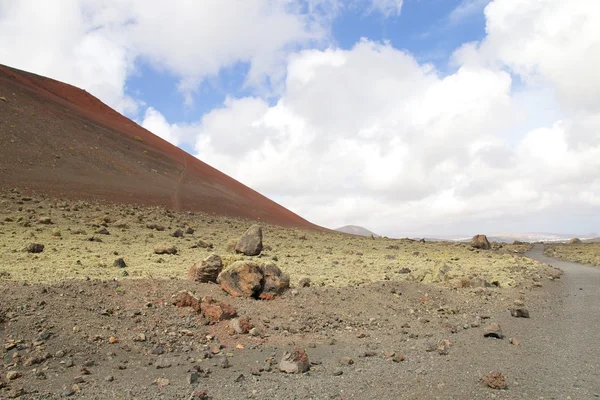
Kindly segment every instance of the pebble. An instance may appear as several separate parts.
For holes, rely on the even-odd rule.
[[[510,311],[511,316],[518,318],[530,318],[529,312],[527,309],[523,308],[512,308]]]
[[[341,357],[338,361],[340,364],[345,365],[350,365],[354,364],[354,360],[350,357]]]
[[[490,337],[494,338],[503,339],[504,337],[502,330],[499,324],[495,323],[492,323],[485,329],[483,333],[484,337]]]
[[[60,395],[62,397],[69,397],[75,394],[75,391],[71,388],[64,388]]]
[[[22,376],[20,372],[14,371],[10,371],[6,373],[6,376],[7,380],[15,380],[21,377]]]

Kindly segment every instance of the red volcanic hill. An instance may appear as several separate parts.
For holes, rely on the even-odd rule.
[[[153,134],[104,104],[87,92],[67,84],[26,72],[0,65],[0,190],[14,187],[55,197],[150,205],[162,205],[176,210],[197,211],[247,218],[284,226],[310,228],[319,228],[290,211]]]

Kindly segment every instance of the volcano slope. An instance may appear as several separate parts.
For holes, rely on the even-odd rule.
[[[203,212],[247,218],[290,227],[318,228],[295,214],[151,133],[107,106],[85,91],[57,81],[0,65],[0,189],[20,188],[25,191],[65,198],[102,200],[108,202],[166,206],[172,209]]]

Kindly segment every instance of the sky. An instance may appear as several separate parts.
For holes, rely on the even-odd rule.
[[[89,0],[0,0],[0,63],[50,77],[81,87],[149,130],[318,225],[334,228],[352,223],[391,237],[487,233],[547,232],[583,235],[600,231],[600,7],[600,2],[585,0],[401,0]]]

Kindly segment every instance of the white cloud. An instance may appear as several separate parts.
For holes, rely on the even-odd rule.
[[[205,2],[145,0],[65,0],[59,5],[33,0],[2,0],[0,4],[0,60],[9,65],[49,76],[85,88],[120,111],[135,111],[135,103],[125,95],[126,79],[134,70],[136,60],[145,62],[158,69],[163,69],[180,78],[179,88],[190,102],[190,95],[205,78],[218,75],[222,68],[234,66],[238,63],[249,63],[250,68],[246,80],[247,85],[277,84],[283,75],[286,54],[300,47],[321,42],[328,37],[327,20],[321,13],[330,9],[318,3],[314,8],[319,14],[303,9],[301,0],[257,0]]]
[[[370,0],[372,4],[370,9],[373,11],[377,11],[381,13],[387,17],[396,15],[400,15],[404,0]]]
[[[475,15],[482,13],[485,7],[492,0],[462,0],[459,4],[449,15],[448,19],[451,24],[457,24]]]

